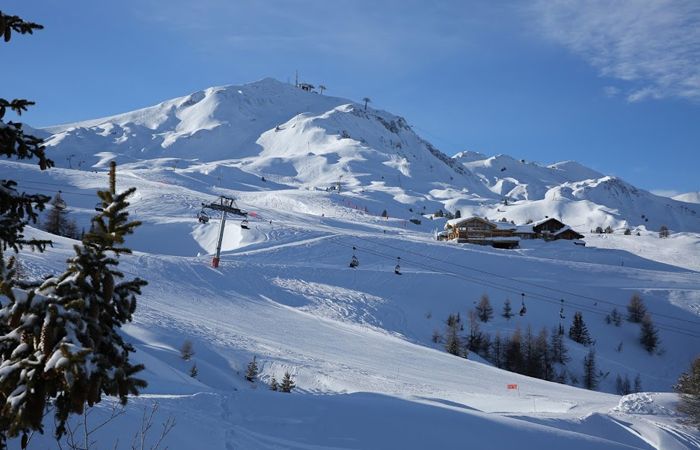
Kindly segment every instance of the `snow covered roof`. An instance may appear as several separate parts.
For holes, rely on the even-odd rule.
[[[517,226],[509,222],[503,222],[497,221],[499,222],[490,222],[495,225],[496,225],[497,229],[502,230],[516,230]]]
[[[542,224],[552,220],[562,223],[560,220],[552,217],[549,217],[536,221],[530,224],[530,226],[535,227]]]
[[[527,224],[529,225],[517,225],[516,228],[516,233],[530,233],[534,234],[535,232],[533,229],[533,225],[531,224]]]
[[[467,241],[477,241],[498,242],[519,242],[520,238],[516,236],[498,236],[494,237],[469,237]]]
[[[470,217],[458,218],[448,220],[445,225],[445,230],[451,227],[453,228],[464,222],[476,219],[483,222],[491,225],[499,230],[515,230],[516,226],[511,223],[507,222],[500,222],[492,221],[481,217],[475,216]]]
[[[553,233],[554,235],[558,235],[566,231],[571,230],[573,231],[570,226],[566,225],[564,227]]]

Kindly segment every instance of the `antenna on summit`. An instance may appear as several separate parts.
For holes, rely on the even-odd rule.
[[[298,74],[298,70],[295,70],[295,87],[299,87]]]

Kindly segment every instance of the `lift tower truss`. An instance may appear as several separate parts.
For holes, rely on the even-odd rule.
[[[221,211],[222,215],[219,230],[218,240],[217,242],[216,253],[212,261],[212,267],[217,268],[220,261],[220,255],[227,216],[227,214],[231,214],[243,217],[247,217],[248,213],[237,206],[234,198],[220,196],[217,202],[213,202],[209,204],[202,203],[202,210],[208,209],[216,211]]]

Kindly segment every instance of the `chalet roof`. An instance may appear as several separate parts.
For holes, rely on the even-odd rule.
[[[499,230],[515,230],[516,226],[511,223],[507,222],[501,222],[491,221],[487,219],[481,217],[475,216],[470,217],[458,218],[448,220],[445,225],[445,229],[458,227],[461,223],[473,220],[477,220],[486,223]]]
[[[490,222],[496,225],[499,230],[512,230],[512,231],[516,230],[517,226],[509,222],[502,222],[499,221],[495,222]]]
[[[566,225],[565,226],[552,234],[557,235],[569,230],[571,230],[573,231],[570,226]]]
[[[566,225],[563,222],[557,219],[552,217],[548,217],[532,223],[530,224],[533,228],[543,224],[549,221],[555,221],[562,224],[562,225]]]
[[[497,236],[493,237],[469,237],[466,241],[476,241],[497,242],[519,242],[520,238],[516,236]]]
[[[565,226],[561,229],[553,233],[555,237],[565,232],[569,231],[581,237],[583,237],[584,236],[574,230],[569,226]]]
[[[525,233],[534,234],[536,233],[533,228],[533,224],[529,224],[525,225],[517,225],[516,228],[515,232],[518,233]]]

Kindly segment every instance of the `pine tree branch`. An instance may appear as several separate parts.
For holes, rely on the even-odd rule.
[[[20,34],[33,34],[33,30],[40,30],[44,28],[42,25],[35,23],[26,21],[15,15],[7,15],[0,11],[0,35],[2,35],[5,42],[9,42],[13,31]]]

